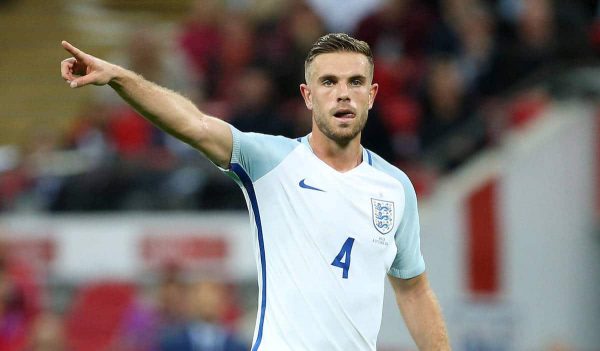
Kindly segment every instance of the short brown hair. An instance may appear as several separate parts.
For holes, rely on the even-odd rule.
[[[356,39],[344,33],[330,33],[321,37],[314,43],[305,60],[304,69],[305,67],[305,78],[308,83],[308,69],[315,57],[322,54],[340,52],[349,52],[362,54],[366,56],[371,66],[371,76],[373,73],[373,69],[374,65],[372,52],[369,46],[366,42]]]

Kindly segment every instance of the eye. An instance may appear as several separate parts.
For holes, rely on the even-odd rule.
[[[333,81],[329,79],[326,79],[322,81],[322,84],[327,87],[329,87],[333,85]]]
[[[351,85],[354,86],[361,86],[363,83],[361,79],[354,79],[351,81]]]

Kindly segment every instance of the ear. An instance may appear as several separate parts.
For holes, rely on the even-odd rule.
[[[377,83],[373,83],[371,86],[369,93],[369,110],[372,108],[378,91],[378,85]]]
[[[311,90],[307,84],[301,84],[300,87],[300,91],[303,98],[306,106],[310,111],[313,107]]]

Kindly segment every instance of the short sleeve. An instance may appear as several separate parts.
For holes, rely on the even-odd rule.
[[[414,188],[404,173],[401,182],[404,187],[405,199],[405,209],[399,226],[395,234],[395,240],[397,248],[397,254],[388,273],[394,276],[403,279],[409,279],[419,275],[425,271],[425,263],[420,248],[420,230],[418,210],[416,194]]]
[[[228,169],[221,169],[238,182],[238,175],[232,170],[237,169],[242,169],[245,174],[247,174],[251,181],[256,181],[276,167],[294,148],[300,145],[297,141],[281,136],[275,136],[257,133],[245,133],[230,125],[233,141],[232,152],[230,164]]]

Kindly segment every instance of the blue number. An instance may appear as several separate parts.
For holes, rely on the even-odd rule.
[[[345,242],[342,247],[340,251],[331,264],[332,265],[343,269],[343,279],[348,279],[348,274],[350,266],[351,260],[351,253],[353,245],[355,238],[349,237]]]

